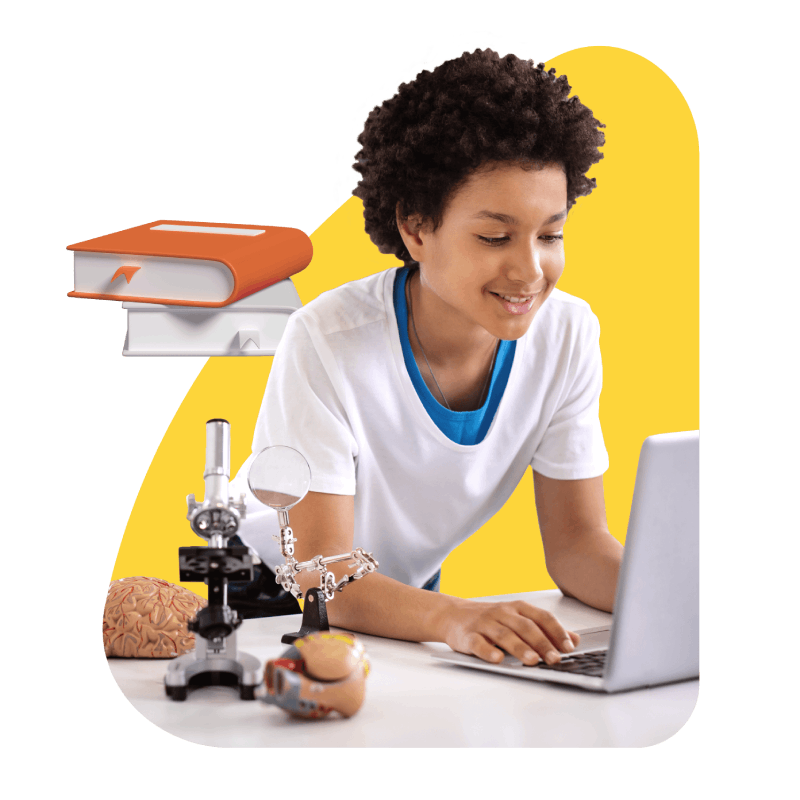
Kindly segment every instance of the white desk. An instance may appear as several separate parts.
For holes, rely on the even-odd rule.
[[[334,714],[322,720],[294,719],[278,708],[256,701],[240,701],[237,690],[227,687],[206,687],[190,690],[187,700],[179,703],[168,698],[163,687],[168,660],[134,659],[108,659],[113,676],[134,707],[154,724],[180,738],[200,744],[233,747],[408,747],[647,746],[666,740],[683,726],[692,713],[698,693],[699,680],[611,695],[499,675],[440,663],[429,657],[432,653],[450,648],[440,643],[410,643],[359,634],[367,649],[371,664],[364,705],[350,720]],[[238,629],[239,648],[264,661],[278,656],[287,646],[280,643],[280,635],[300,628],[300,615],[248,620]],[[566,627],[575,631],[608,623],[610,615],[590,608],[553,590],[486,599],[523,599],[556,614]]]

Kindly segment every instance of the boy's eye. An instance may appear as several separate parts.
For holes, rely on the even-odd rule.
[[[493,238],[486,236],[478,236],[479,239],[489,245],[489,247],[498,247],[509,240],[510,237],[504,236],[497,238]],[[546,244],[556,244],[564,239],[564,233],[560,233],[556,235],[548,234],[540,238],[544,239]]]

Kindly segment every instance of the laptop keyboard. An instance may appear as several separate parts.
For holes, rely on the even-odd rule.
[[[538,668],[591,676],[602,676],[605,668],[606,656],[607,650],[584,653],[563,657],[560,663],[551,665],[541,662],[537,665]]]

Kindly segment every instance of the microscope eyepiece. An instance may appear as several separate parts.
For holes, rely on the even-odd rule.
[[[204,478],[214,475],[221,475],[228,479],[230,471],[230,424],[224,419],[213,419],[206,422],[206,457]]]

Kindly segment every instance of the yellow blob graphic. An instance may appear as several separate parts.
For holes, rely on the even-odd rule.
[[[597,179],[597,190],[578,200],[565,227],[566,268],[558,287],[587,301],[600,319],[604,377],[600,416],[611,465],[604,477],[608,524],[613,535],[624,543],[640,447],[647,435],[699,428],[699,196],[697,135],[691,113],[679,90],[659,68],[636,54],[616,48],[590,47],[569,52],[547,63],[579,90],[579,97],[606,126],[605,158],[588,173]],[[150,574],[178,584],[178,547],[201,544],[185,520],[187,493],[202,495],[206,420],[220,416],[231,422],[231,470],[234,475],[249,454],[255,422],[273,358],[210,358],[178,409],[146,474],[126,529],[111,579]],[[531,469],[496,517],[452,553],[443,565],[441,591],[466,598],[556,588],[546,571],[536,517]],[[365,234],[361,201],[351,197],[311,236],[315,253],[310,265],[292,279],[304,305],[330,288],[400,264],[394,257],[381,255]],[[205,585],[192,582],[185,587],[205,596]]]

